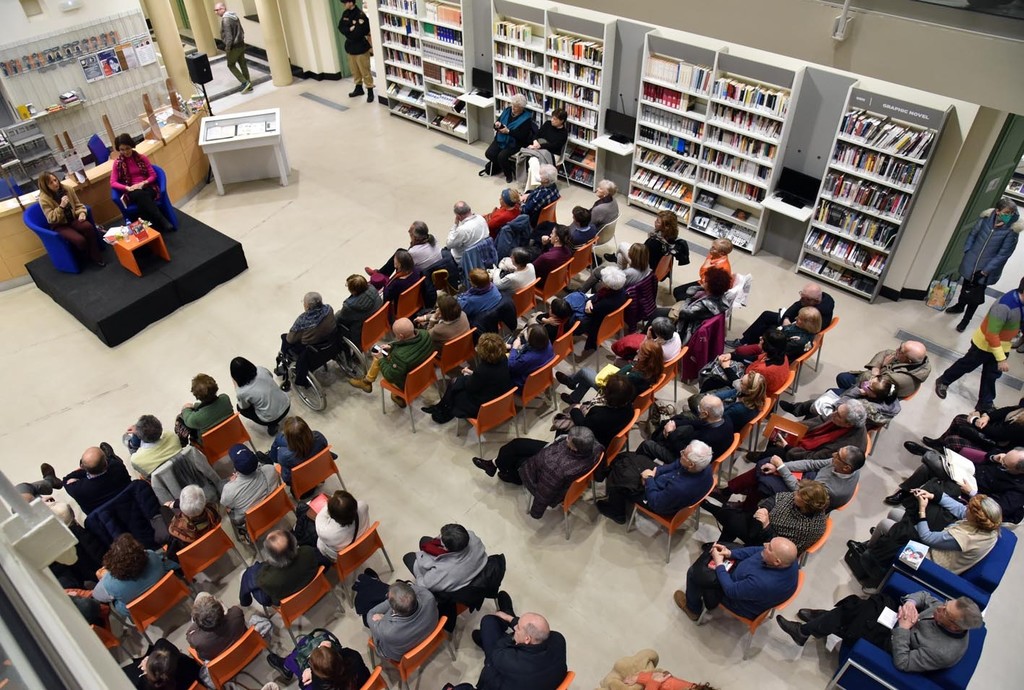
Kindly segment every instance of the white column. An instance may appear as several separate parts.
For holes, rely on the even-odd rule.
[[[214,41],[214,37],[209,16],[212,12],[209,5],[203,0],[185,0],[185,7],[189,22],[198,51],[212,58],[218,52]]]
[[[292,83],[293,79],[287,50],[278,0],[256,0],[256,6],[274,86],[286,86]]]
[[[172,80],[176,89],[181,94],[189,95],[192,89],[182,44],[172,8],[169,0],[146,0],[146,5],[167,74]]]

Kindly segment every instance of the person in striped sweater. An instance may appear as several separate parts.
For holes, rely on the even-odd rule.
[[[1024,278],[1016,290],[1005,293],[990,309],[981,324],[972,336],[970,348],[967,353],[952,365],[936,379],[935,386],[936,395],[941,399],[945,399],[950,384],[981,366],[982,374],[976,410],[980,412],[992,412],[995,408],[995,381],[1010,368],[1007,359],[1011,346],[1011,341],[1020,329],[1024,307]]]

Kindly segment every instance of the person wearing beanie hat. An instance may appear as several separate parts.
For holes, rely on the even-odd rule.
[[[492,240],[496,239],[498,234],[502,227],[520,215],[520,193],[515,187],[507,187],[500,193],[498,204],[492,211],[484,216]]]
[[[281,481],[272,464],[260,464],[259,459],[253,451],[243,444],[235,444],[229,452],[235,471],[223,487],[220,502],[228,511],[231,522],[240,530],[239,534],[244,534],[245,518],[245,511],[252,507],[271,493]]]

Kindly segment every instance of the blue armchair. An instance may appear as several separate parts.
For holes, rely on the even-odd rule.
[[[175,210],[168,197],[166,174],[160,166],[152,165],[157,177],[157,184],[160,191],[160,198],[157,203],[161,211],[174,228],[179,228]],[[114,204],[120,211],[126,225],[139,217],[137,206],[123,204],[121,200],[121,193],[111,187],[111,197]]]
[[[987,629],[983,628],[970,631],[968,650],[960,662],[948,669],[922,673],[907,673],[894,668],[891,653],[881,649],[864,640],[860,640],[851,646],[843,645],[840,651],[840,661],[838,669],[826,688],[842,688],[846,690],[874,690],[880,688],[926,690],[964,690],[968,685],[980,659]],[[883,590],[896,598],[913,592],[931,589],[894,572]],[[932,591],[933,596],[943,597],[939,593]]]
[[[54,267],[59,271],[70,273],[80,273],[81,269],[79,262],[70,244],[51,228],[38,202],[26,208],[23,213],[23,223],[40,238]],[[95,225],[91,209],[87,206],[87,219]]]

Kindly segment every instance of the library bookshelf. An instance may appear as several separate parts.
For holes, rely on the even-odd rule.
[[[870,301],[874,301],[881,289],[893,254],[896,250],[949,112],[925,107],[855,87],[850,89],[796,269],[826,283],[840,287]]]
[[[471,24],[472,3],[455,0],[378,0],[377,6],[383,56],[384,77],[390,113],[468,142],[476,140],[476,123],[455,109],[457,98],[466,92],[469,81],[466,55],[472,55],[472,31],[464,31],[463,27]]]

